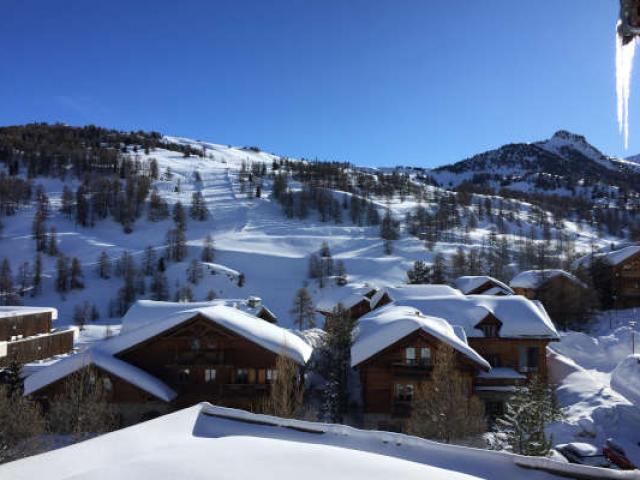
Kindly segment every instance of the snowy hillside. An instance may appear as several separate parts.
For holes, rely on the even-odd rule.
[[[484,187],[497,189],[504,188],[517,191],[548,195],[576,196],[591,200],[601,196],[616,195],[619,189],[634,191],[637,197],[640,174],[640,167],[631,159],[623,159],[607,156],[590,144],[583,136],[562,130],[557,132],[549,139],[532,143],[510,144],[475,156],[451,165],[440,167],[428,172],[440,185],[447,187],[457,187],[467,181]]]
[[[281,157],[251,148],[233,147],[175,137],[163,137],[160,143],[172,148],[128,148],[124,155],[137,165],[154,160],[161,175],[151,183],[171,209],[179,200],[187,209],[195,192],[200,192],[211,216],[203,222],[188,218],[186,229],[187,255],[183,261],[166,263],[166,273],[170,297],[187,282],[187,270],[192,260],[199,260],[206,237],[211,234],[215,243],[215,260],[204,265],[202,281],[190,286],[194,300],[203,300],[213,292],[216,297],[244,299],[252,295],[261,297],[265,305],[276,314],[281,325],[291,326],[290,310],[296,290],[306,284],[316,300],[329,295],[337,298],[364,284],[391,286],[405,283],[407,271],[417,259],[433,262],[438,252],[449,258],[460,249],[465,252],[486,250],[489,236],[498,231],[497,240],[503,240],[513,259],[505,261],[505,281],[518,267],[514,262],[518,248],[528,248],[526,242],[544,236],[540,218],[555,222],[550,234],[561,236],[561,246],[573,245],[577,253],[589,251],[592,244],[603,246],[619,239],[601,235],[589,225],[557,219],[526,202],[502,199],[494,196],[472,195],[470,206],[458,206],[461,220],[448,226],[448,231],[438,231],[429,250],[421,236],[402,223],[391,255],[385,255],[379,227],[349,222],[347,209],[341,222],[324,221],[313,211],[305,218],[286,218],[282,207],[273,197],[273,163]],[[95,265],[103,251],[114,262],[127,250],[136,262],[142,262],[146,247],[151,247],[157,256],[164,255],[167,232],[174,226],[171,217],[151,222],[145,214],[136,219],[130,233],[123,233],[123,226],[110,217],[96,221],[94,227],[82,227],[71,217],[61,212],[64,186],[75,190],[81,182],[71,174],[64,179],[41,176],[33,177],[33,185],[42,185],[50,203],[48,223],[57,229],[58,250],[68,257],[77,257],[82,265],[85,288],[56,293],[56,256],[43,255],[43,282],[41,295],[31,296],[28,291],[21,299],[26,305],[55,306],[60,310],[59,325],[72,324],[74,308],[87,302],[96,306],[100,318],[90,323],[83,334],[84,339],[104,336],[107,324],[111,333],[118,331],[119,318],[112,307],[123,280],[115,275],[108,279],[99,278]],[[3,217],[4,230],[0,239],[0,256],[9,258],[14,274],[24,262],[34,263],[35,243],[31,236],[36,204],[31,202],[19,207],[14,215]],[[387,207],[393,217],[401,221],[421,207],[437,211],[443,211],[442,199],[450,195],[447,191],[423,184],[419,178],[408,176],[415,193],[370,196],[370,200],[381,216]],[[322,289],[309,276],[309,256],[320,249],[326,241],[335,261],[344,261],[349,284],[340,288],[331,282]],[[261,180],[261,194],[259,199],[244,187],[241,178],[253,166],[262,164],[267,174]],[[351,168],[347,173],[358,181],[376,182],[377,170]],[[333,188],[331,195],[345,206],[353,194]],[[150,298],[149,279],[143,280],[138,298]],[[292,190],[304,188],[302,184],[291,181]],[[552,255],[548,257],[560,261],[562,253]],[[175,145],[185,148],[187,153],[175,150]]]
[[[635,472],[595,471],[591,468],[552,462],[543,459],[527,459],[509,454],[442,444],[400,434],[360,430],[340,425],[329,425],[250,414],[246,412],[201,404],[157,419],[55,451],[0,466],[0,477],[18,480],[45,476],[53,480],[71,478],[82,480],[116,478],[125,480],[200,479],[244,479],[256,477],[283,480],[304,478],[311,480],[367,478],[386,480],[391,478],[445,480],[496,479],[547,479],[562,478],[572,471],[584,475],[605,475],[609,478],[637,478]],[[519,467],[516,462],[536,463],[536,460],[546,468],[557,471],[558,476],[541,470]]]

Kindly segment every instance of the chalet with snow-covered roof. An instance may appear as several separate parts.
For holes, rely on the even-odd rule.
[[[506,284],[490,276],[463,276],[456,279],[453,283],[456,288],[466,295],[479,295],[477,294],[502,296],[507,295],[513,295],[514,291]]]
[[[365,425],[372,428],[401,429],[402,422],[409,414],[413,394],[419,384],[429,381],[434,361],[442,345],[448,345],[456,351],[457,367],[469,381],[469,391],[472,391],[474,378],[478,372],[490,370],[490,365],[482,356],[467,344],[463,334],[443,319],[425,315],[413,307],[390,305],[370,313],[360,319],[351,352],[351,364],[359,373]]]
[[[579,259],[576,263],[577,268],[589,269],[593,266],[598,266],[600,271],[594,273],[602,287],[606,288],[611,294],[614,308],[628,308],[640,306],[640,246],[634,245],[607,252],[599,252],[587,255]]]
[[[55,308],[41,307],[9,306],[0,306],[0,367],[8,366],[13,360],[21,364],[48,358],[71,351],[73,347],[75,329],[54,329],[54,322],[59,314]]]
[[[571,273],[558,269],[546,269],[544,270],[530,270],[521,272],[514,277],[510,282],[510,286],[517,295],[521,295],[531,300],[539,299],[545,290],[551,290],[569,292],[580,289],[587,289],[586,285]]]
[[[491,366],[491,370],[474,376],[474,390],[484,400],[486,410],[490,416],[499,414],[505,401],[518,385],[534,374],[547,375],[546,350],[548,343],[559,339],[556,329],[544,308],[539,302],[529,300],[521,296],[463,295],[458,291],[452,295],[429,295],[429,286],[416,285],[390,291],[395,300],[392,306],[410,307],[428,318],[437,318],[448,324],[457,337]],[[406,322],[402,315],[396,315],[401,323]],[[363,390],[365,396],[373,394]]]
[[[248,409],[257,407],[269,391],[269,385],[274,378],[276,360],[279,355],[287,356],[301,366],[305,364],[311,355],[312,348],[295,334],[221,301],[194,303],[181,303],[139,301],[129,310],[123,319],[123,326],[120,334],[97,344],[82,353],[69,356],[29,376],[25,381],[25,394],[45,401],[54,397],[64,389],[64,382],[72,373],[91,365],[103,376],[111,401],[118,406],[126,422],[133,422],[145,417],[204,401],[232,407]]]
[[[346,310],[351,319],[358,319],[364,315],[374,310],[390,303],[392,300],[388,292],[384,289],[374,287],[364,286],[351,289],[345,288],[337,288],[330,291],[323,292],[323,296],[317,301],[316,310],[326,318],[332,315],[335,308],[340,304]]]

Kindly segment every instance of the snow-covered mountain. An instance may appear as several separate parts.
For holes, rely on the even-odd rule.
[[[527,192],[588,197],[594,195],[594,188],[608,192],[622,190],[637,193],[640,182],[640,166],[632,160],[607,156],[590,144],[583,136],[562,130],[557,132],[549,139],[532,143],[509,144],[496,149],[482,153],[456,163],[431,170],[430,174],[440,185],[450,188],[458,187],[465,183],[496,189],[506,189]]]

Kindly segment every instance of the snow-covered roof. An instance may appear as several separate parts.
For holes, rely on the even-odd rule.
[[[620,249],[607,252],[599,252],[592,254],[587,254],[576,261],[576,266],[588,267],[591,263],[592,259],[601,259],[606,263],[613,266],[617,266],[636,254],[640,253],[640,246],[632,245]]]
[[[0,319],[10,317],[33,314],[48,313],[52,313],[52,319],[56,320],[58,316],[58,312],[56,308],[48,307],[19,306],[18,306],[0,306]]]
[[[140,327],[155,322],[161,317],[165,317],[182,311],[215,306],[226,306],[235,308],[251,315],[257,316],[263,310],[267,310],[275,319],[275,315],[259,301],[255,302],[253,307],[250,304],[249,299],[253,299],[258,300],[258,297],[252,297],[245,299],[216,299],[211,301],[195,302],[172,302],[145,300],[139,300],[132,305],[122,318],[122,322],[121,333],[127,333]]]
[[[463,295],[460,291],[448,285],[442,284],[409,284],[386,288],[393,301],[401,301],[407,299],[420,299],[444,296],[455,296],[462,297]]]
[[[345,309],[349,309],[363,301],[369,304],[373,309],[385,291],[374,287],[365,285],[352,288],[348,287],[337,287],[324,289],[321,296],[316,300],[316,310],[320,312],[328,313],[333,311],[336,306],[340,303]]]
[[[510,286],[513,288],[523,288],[534,289],[538,288],[550,279],[561,276],[564,277],[572,282],[582,286],[585,286],[579,279],[570,273],[559,269],[547,269],[543,270],[530,270],[521,272],[510,281]]]
[[[635,473],[606,470],[543,459],[547,470],[559,469],[560,475],[518,466],[523,457],[508,453],[440,443],[399,433],[355,429],[351,427],[267,416],[205,404],[199,404],[161,417],[42,454],[0,465],[0,478],[28,479],[45,477],[50,480],[94,480],[112,478],[123,480],[164,480],[181,479],[200,480],[214,477],[222,480],[260,478],[287,480],[343,480],[362,479],[377,480],[395,478],[406,480],[476,480],[494,478],[529,480],[538,479],[561,479],[568,471],[576,477],[592,477],[602,472],[601,478],[634,478]]]
[[[461,276],[454,281],[454,286],[464,294],[468,294],[487,283],[494,285],[495,286],[483,293],[486,294],[495,294],[502,290],[507,294],[514,294],[513,290],[506,284],[490,276]],[[492,293],[488,293],[490,289]]]
[[[408,298],[397,300],[394,304],[410,306],[422,311],[425,315],[443,318],[453,325],[459,325],[464,329],[468,338],[482,338],[485,334],[475,326],[491,313],[502,323],[499,334],[503,338],[533,338],[558,339],[558,334],[553,323],[540,303],[529,300],[522,296],[514,295],[505,296],[485,295],[455,295],[447,296],[420,298]]]
[[[415,308],[404,306],[389,305],[370,313],[359,320],[357,330],[354,336],[354,341],[351,351],[351,366],[356,366],[391,345],[417,330],[422,330],[427,333],[450,346],[484,368],[490,369],[488,362],[459,337],[449,323],[441,318],[426,316]]]
[[[143,301],[139,301],[129,310],[123,319],[123,328],[121,334],[106,340],[101,347],[113,355],[140,343],[199,315],[277,354],[285,355],[300,364],[306,363],[312,352],[312,348],[299,337],[290,331],[265,321],[237,308],[213,302],[191,303],[182,303]],[[125,323],[129,323],[129,327],[125,330]]]
[[[24,395],[28,395],[41,389],[85,367],[92,365],[98,367],[147,392],[164,401],[170,401],[177,395],[172,389],[160,380],[141,369],[119,359],[94,347],[83,352],[68,356],[37,372],[27,377],[24,383]]]

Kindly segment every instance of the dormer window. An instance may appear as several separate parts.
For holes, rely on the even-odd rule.
[[[482,331],[485,337],[489,338],[493,338],[498,336],[498,326],[494,324],[483,324],[485,325],[480,325],[479,327]]]

